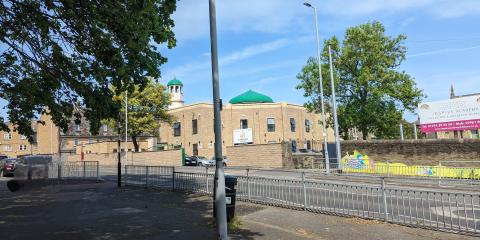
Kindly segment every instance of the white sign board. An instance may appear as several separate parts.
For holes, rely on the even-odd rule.
[[[253,143],[253,133],[252,128],[249,128],[245,129],[239,129],[233,130],[233,143],[236,144]]]
[[[445,131],[458,130],[475,129],[479,127],[480,113],[480,97],[478,94],[477,96],[473,96],[457,98],[441,101],[420,103],[418,107],[419,114],[422,131],[426,132]]]

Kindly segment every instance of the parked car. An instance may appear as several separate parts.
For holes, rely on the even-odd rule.
[[[226,167],[229,161],[227,157],[225,156],[223,156],[223,166]],[[214,155],[211,159],[214,161],[214,165],[216,165],[216,160]]]
[[[6,155],[0,155],[0,161],[4,159],[7,159],[9,157]]]
[[[202,156],[194,156],[193,159],[194,157],[197,161],[197,165],[199,166],[203,166],[206,167],[215,166],[215,162],[214,160],[210,160]]]
[[[197,166],[197,159],[195,157],[187,156],[185,158],[185,166]]]
[[[18,179],[26,180],[48,178],[49,172],[49,167],[52,163],[52,155],[30,155],[28,156],[24,156],[19,158],[16,165],[15,174],[15,178]]]
[[[3,159],[1,163],[0,170],[2,177],[13,176],[14,174],[17,162],[17,159],[13,158],[9,158],[11,159]]]

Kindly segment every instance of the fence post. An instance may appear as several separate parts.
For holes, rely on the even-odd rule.
[[[59,180],[63,179],[62,178],[62,166],[60,162],[58,165],[57,174],[58,181]]]
[[[248,200],[251,200],[250,187],[249,171],[249,168],[246,169],[247,184],[247,188]]]
[[[307,208],[307,202],[306,189],[305,176],[305,172],[302,172],[302,180],[303,188],[304,204],[304,209],[306,212]]]
[[[386,176],[389,177],[390,175],[390,165],[388,159],[386,162]]]
[[[206,191],[207,195],[209,193],[208,182],[209,184],[208,177],[208,166],[205,167],[206,173]]]
[[[86,163],[87,162],[83,161],[83,178],[86,178]]]
[[[439,162],[438,171],[438,186],[442,185],[441,184],[442,169],[442,165],[440,160]]]
[[[99,173],[99,163],[97,160],[96,165],[96,173],[97,181],[100,180]]]
[[[385,186],[385,177],[381,177],[381,186],[383,202],[384,216],[384,221],[388,221],[388,215],[387,202]]]
[[[144,171],[146,172],[145,175],[145,184],[146,188],[148,188],[149,182],[148,183],[149,171],[149,166],[145,166],[146,170]]]
[[[473,185],[475,180],[475,178],[474,169],[471,169],[471,185]]]
[[[175,186],[176,188],[175,183],[175,167],[172,167],[172,191],[175,191]]]
[[[128,181],[127,164],[125,164],[124,177],[124,186],[126,186]]]

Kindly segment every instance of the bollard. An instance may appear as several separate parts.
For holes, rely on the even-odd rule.
[[[302,172],[302,179],[303,189],[304,205],[304,209],[306,212],[307,208],[307,202],[306,189],[305,176],[305,172]]]
[[[249,168],[246,169],[247,184],[247,188],[248,200],[251,200],[250,188],[249,173]]]
[[[385,177],[381,177],[381,186],[383,202],[384,216],[384,221],[388,221],[388,215],[387,202],[385,186]]]

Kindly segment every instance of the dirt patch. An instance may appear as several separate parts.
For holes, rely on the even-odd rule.
[[[386,224],[385,222],[376,220],[371,220],[359,218],[347,218],[343,220],[345,221],[344,222],[353,224],[364,225],[373,225]]]

